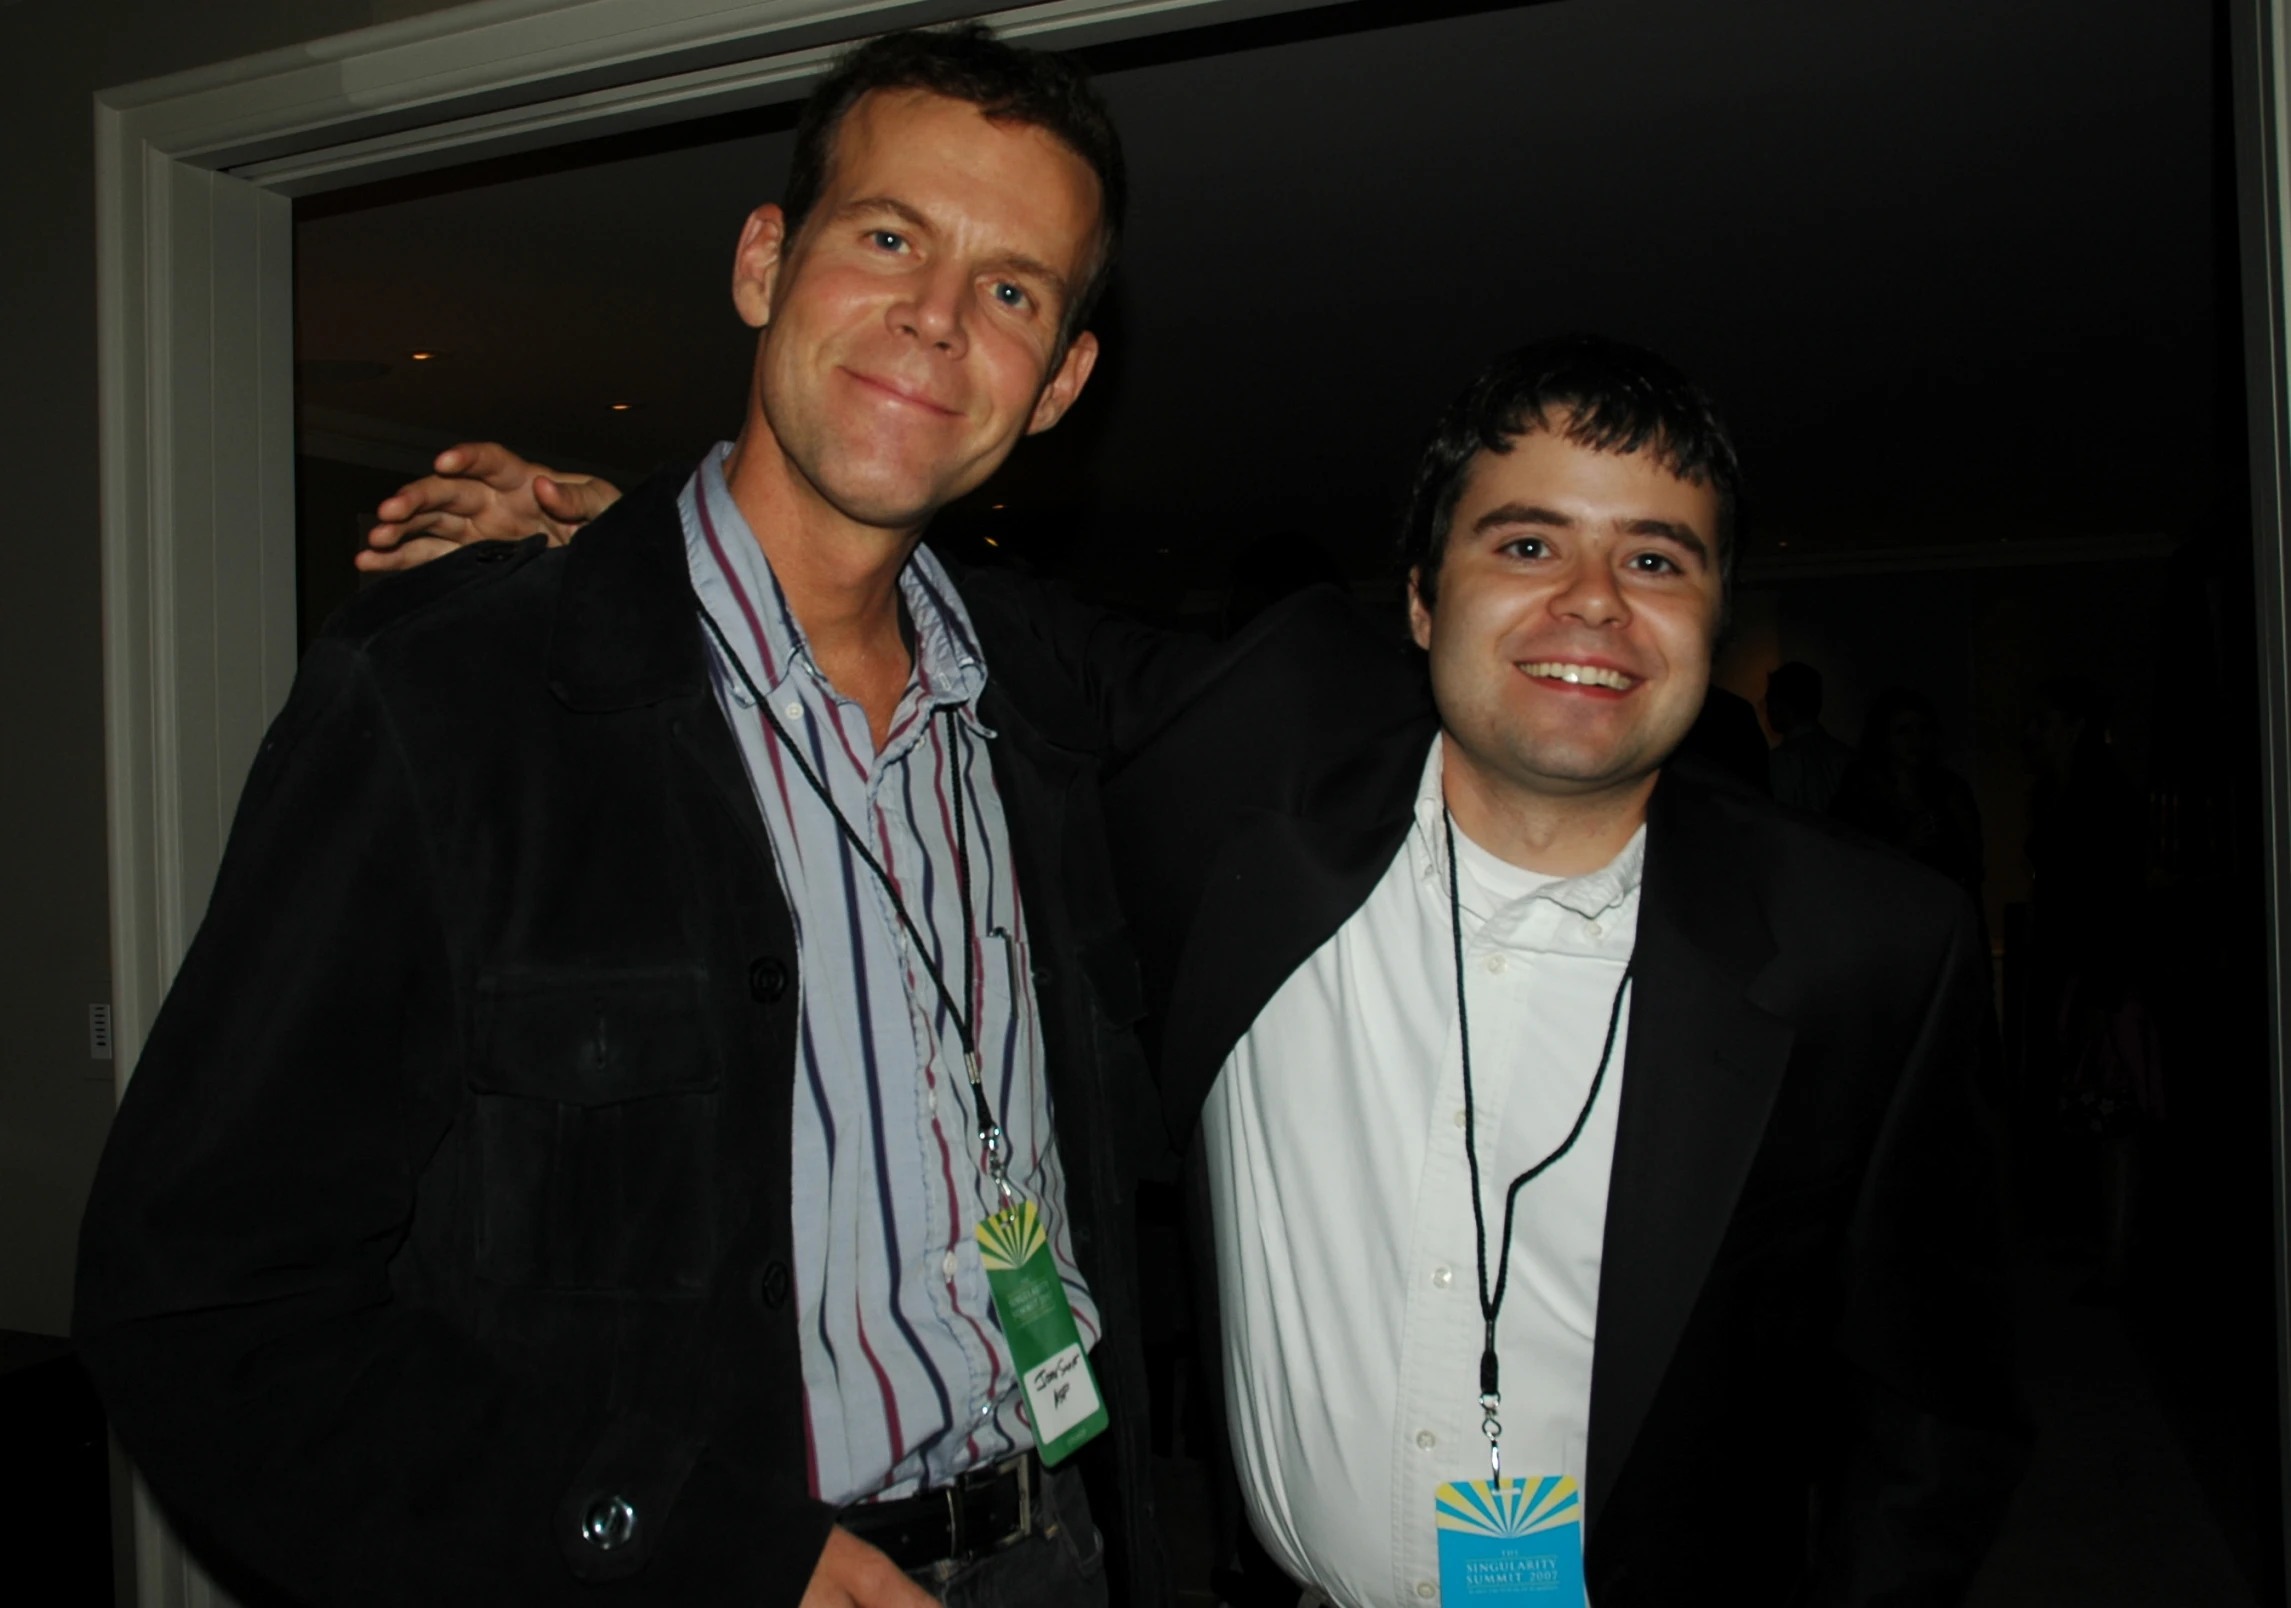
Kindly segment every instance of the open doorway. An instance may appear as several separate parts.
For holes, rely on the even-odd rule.
[[[1398,616],[1389,531],[1417,432],[1481,356],[1538,334],[1596,328],[1662,349],[1715,391],[1743,439],[1755,500],[1722,687],[1753,704],[1785,661],[1822,672],[1827,727],[1851,744],[1894,686],[1924,698],[1937,764],[1972,798],[1966,873],[1987,911],[2012,1062],[2028,1391],[2043,1439],[1980,1602],[2280,1602],[2262,791],[2231,167],[2219,28],[2203,9],[2159,0],[1864,5],[1613,0],[1611,4],[1338,9],[1093,50],[1136,168],[1132,244],[1105,326],[1109,359],[1083,409],[942,522],[936,539],[972,557],[1023,564],[1133,612],[1216,634],[1246,611],[1250,552],[1337,577]],[[495,435],[546,461],[628,477],[692,458],[735,427],[749,346],[722,289],[740,217],[776,192],[789,146],[783,107],[323,196],[297,211],[300,600],[305,633],[353,583],[347,560],[372,501],[455,438]],[[2126,798],[2106,902],[2135,942],[2140,1054],[2122,1119],[2092,1127],[2075,1042],[2029,932],[2043,771],[2030,732],[2071,681],[2098,695],[2083,717]],[[1164,1444],[1190,1587],[1205,1601],[1223,1557],[1179,1346],[1165,1377]]]

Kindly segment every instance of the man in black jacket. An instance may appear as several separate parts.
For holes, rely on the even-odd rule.
[[[924,523],[1072,405],[1096,353],[1085,322],[1119,234],[1121,157],[1103,110],[1072,68],[967,30],[885,38],[857,52],[806,108],[787,200],[750,216],[734,270],[735,302],[762,334],[744,431],[689,481],[647,487],[568,549],[484,547],[358,598],[314,646],[248,780],[210,908],[124,1100],[85,1219],[76,1331],[123,1442],[191,1540],[240,1578],[310,1603],[718,1603],[905,1608],[934,1594],[988,1606],[1165,1600],[1147,1493],[1125,1145],[1144,1066],[1128,1029],[1140,1009],[1096,818],[1102,730],[1012,591],[951,577],[917,546]],[[1096,1379],[1063,1361],[1059,1428],[1034,1449],[1046,1404],[973,1234],[1014,1188],[1045,1228],[1025,1315],[1095,1346]],[[1111,1427],[1053,1470],[1089,1431],[1095,1389]]]
[[[1232,1442],[1257,1532],[1291,1572],[1345,1605],[1469,1596],[1475,1544],[1577,1566],[1599,1608],[1715,1601],[1946,1605],[1962,1598],[2018,1470],[1993,1100],[1996,1038],[1977,920],[1961,890],[1912,863],[1672,756],[1702,702],[1732,561],[1734,450],[1702,394],[1649,353],[1573,338],[1499,357],[1447,411],[1421,461],[1407,529],[1415,657],[1325,592],[1264,623],[1127,753],[1108,790],[1109,830],[1142,957],[1171,1131],[1196,1136],[1195,1164],[1212,1206]],[[1548,1480],[1549,1529],[1519,1536],[1451,1492],[1487,1476],[1499,1444],[1503,1479]]]

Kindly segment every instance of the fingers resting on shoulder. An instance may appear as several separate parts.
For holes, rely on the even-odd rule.
[[[520,540],[539,532],[559,546],[619,498],[618,488],[600,477],[560,474],[522,458],[498,443],[462,443],[438,455],[431,474],[406,484],[376,508],[376,522],[355,562],[360,570],[378,572],[411,569],[473,541]]]

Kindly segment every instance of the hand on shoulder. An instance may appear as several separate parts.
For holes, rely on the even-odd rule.
[[[538,532],[560,546],[620,498],[620,490],[602,477],[560,474],[523,459],[499,443],[460,443],[437,456],[433,474],[407,484],[378,506],[367,549],[356,557],[357,568],[371,573],[412,569],[472,541],[522,540]]]

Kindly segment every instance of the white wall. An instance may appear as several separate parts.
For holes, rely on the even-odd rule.
[[[77,1222],[113,1107],[107,1068],[89,1062],[87,1005],[109,997],[97,482],[93,93],[100,89],[439,8],[437,0],[0,0],[0,363],[0,820],[0,1328],[60,1335],[68,1328]]]

